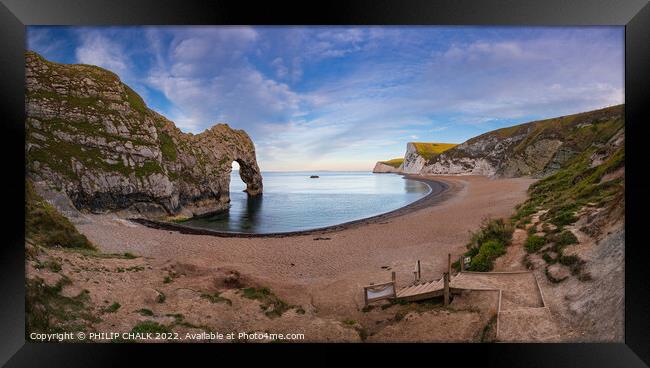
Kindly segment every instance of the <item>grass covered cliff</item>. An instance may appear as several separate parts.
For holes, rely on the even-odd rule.
[[[170,121],[147,107],[142,98],[110,71],[91,65],[72,65],[53,63],[32,52],[26,52],[26,148],[28,176],[36,181],[43,182],[68,196],[77,208],[98,211],[126,209],[149,216],[156,216],[181,213],[186,216],[221,210],[228,206],[231,163],[236,160],[240,165],[242,178],[247,184],[249,194],[256,195],[262,192],[262,178],[256,161],[254,144],[244,131],[232,129],[226,124],[218,124],[197,135],[183,133]]]
[[[592,111],[522,124],[492,131],[470,139],[463,143],[438,155],[427,161],[420,172],[424,174],[466,174],[506,177],[516,177],[520,176],[545,177],[564,167],[583,152],[593,146],[604,144],[624,126],[624,105],[610,107]]]
[[[375,166],[372,172],[379,173],[387,172],[400,173],[418,173],[422,168],[425,162],[432,159],[436,156],[456,146],[456,144],[450,143],[413,142],[408,142],[404,157],[391,159],[386,161],[378,161]]]

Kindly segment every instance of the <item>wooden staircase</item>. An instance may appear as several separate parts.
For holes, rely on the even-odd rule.
[[[407,286],[404,287],[397,291],[396,295],[396,299],[410,302],[415,301],[424,300],[430,298],[441,296],[444,294],[444,279],[442,278],[439,280],[435,280],[426,282],[422,282]],[[455,278],[452,275],[452,280]]]

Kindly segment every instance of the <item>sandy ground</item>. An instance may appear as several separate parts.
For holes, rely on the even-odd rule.
[[[233,269],[262,284],[270,287],[279,295],[291,302],[301,304],[310,303],[316,306],[322,314],[342,314],[355,312],[363,306],[362,287],[372,282],[390,281],[390,271],[396,271],[398,285],[405,285],[411,281],[414,262],[420,258],[422,265],[422,277],[426,279],[439,278],[446,266],[448,252],[454,260],[465,250],[464,245],[468,240],[470,231],[476,230],[483,218],[509,216],[515,205],[526,199],[526,190],[533,180],[520,178],[497,180],[469,177],[435,177],[450,185],[448,198],[441,203],[381,222],[323,234],[278,238],[229,238],[189,235],[149,228],[107,216],[90,216],[92,223],[78,226],[79,230],[83,233],[104,252],[128,252],[153,258],[153,263],[175,262],[192,264],[200,267]]]
[[[135,259],[99,259],[61,250],[49,250],[40,258],[55,257],[63,266],[57,275],[28,266],[28,274],[54,281],[63,274],[74,281],[63,291],[71,296],[88,289],[94,309],[101,319],[97,330],[129,331],[138,322],[153,320],[165,325],[175,324],[175,330],[202,331],[301,331],[308,341],[478,341],[491,334],[484,332],[494,314],[494,302],[466,303],[471,294],[454,298],[449,308],[434,302],[418,305],[387,305],[364,311],[362,287],[369,284],[390,281],[391,271],[396,271],[398,287],[411,284],[415,260],[421,260],[422,280],[439,279],[446,269],[448,252],[454,260],[464,251],[471,231],[475,231],[484,218],[510,216],[515,205],[525,200],[527,187],[535,180],[524,178],[492,180],[484,177],[429,177],[424,179],[442,181],[447,189],[438,196],[391,215],[322,232],[286,237],[251,238],[231,238],[207,235],[193,235],[147,227],[112,215],[87,215],[75,224],[102,252],[123,254],[127,252],[140,256]],[[243,287],[267,287],[290,306],[281,317],[269,318],[260,307],[260,302],[243,297]],[[224,281],[234,270],[240,275],[238,287],[227,286]],[[209,302],[203,295],[218,293],[230,303]],[[122,307],[115,312],[106,312],[105,307],[117,301]],[[136,311],[144,308],[151,310],[154,315],[144,316]],[[163,303],[158,301],[161,293],[167,297]]]

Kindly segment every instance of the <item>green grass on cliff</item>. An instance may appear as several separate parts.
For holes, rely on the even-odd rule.
[[[125,84],[124,83],[124,87],[127,93],[127,100],[132,109],[136,110],[141,114],[146,114],[148,110],[144,101],[135,91]]]
[[[414,145],[418,154],[427,160],[431,160],[434,157],[458,145],[457,144],[447,143],[436,143],[416,142],[411,143]]]
[[[579,151],[589,148],[594,143],[603,143],[619,129],[624,125],[624,104],[571,115],[531,122],[495,130],[470,139],[468,143],[483,139],[488,136],[496,136],[502,139],[524,134],[528,135],[514,149],[514,153],[523,151],[531,144],[544,138],[559,139],[565,142],[567,146]]]
[[[395,168],[399,168],[402,164],[404,160],[404,158],[395,158],[390,160],[384,161],[380,161],[380,163],[391,166]]]
[[[530,216],[541,210],[548,210],[541,217],[542,222],[551,223],[557,227],[548,240],[554,243],[559,262],[575,264],[571,274],[576,274],[580,280],[586,280],[590,277],[579,268],[584,262],[562,256],[562,247],[578,242],[576,238],[570,231],[562,231],[564,226],[575,223],[578,219],[578,211],[586,206],[606,208],[624,200],[625,190],[624,168],[625,164],[625,147],[624,142],[617,147],[611,144],[612,138],[624,133],[623,105],[545,121],[547,126],[540,122],[502,129],[488,134],[513,135],[524,129],[533,129],[533,134],[523,141],[530,144],[544,137],[561,137],[566,144],[579,151],[553,174],[531,185],[528,191],[528,199],[517,207],[515,213],[509,220],[499,219],[485,222],[473,236],[465,256],[473,257],[469,269],[473,271],[489,271],[492,267],[492,261],[506,252],[501,246],[510,243],[514,224],[521,227],[530,222]],[[547,239],[530,233],[524,245],[527,252],[538,252],[546,243]],[[555,262],[546,254],[547,261]],[[459,266],[458,260],[454,265],[457,270]],[[595,157],[602,157],[600,161]]]
[[[83,234],[79,233],[71,222],[57,211],[54,207],[42,199],[36,192],[31,181],[26,180],[25,202],[26,218],[26,238],[30,239],[37,244],[49,247],[59,246],[66,248],[71,248],[94,249],[94,247],[90,242]]]
[[[546,220],[560,227],[571,224],[577,220],[576,213],[582,207],[588,205],[599,207],[606,206],[614,201],[623,199],[625,185],[623,176],[609,180],[602,180],[607,175],[625,166],[625,150],[624,144],[600,164],[593,167],[591,157],[601,149],[595,146],[587,149],[554,174],[533,184],[528,191],[529,199],[518,207],[512,220],[519,221],[540,210],[545,209],[549,211],[542,216],[542,220]]]
[[[168,161],[175,161],[177,157],[177,151],[176,146],[173,141],[171,136],[163,131],[159,131],[160,148],[164,159]]]

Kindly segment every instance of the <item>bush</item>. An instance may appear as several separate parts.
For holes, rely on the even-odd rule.
[[[489,259],[494,259],[506,253],[505,245],[498,241],[492,240],[483,244],[480,249],[479,254],[485,254]]]
[[[561,246],[565,246],[578,243],[578,239],[577,238],[571,231],[565,230],[553,238],[553,240],[557,245]]]
[[[559,262],[563,265],[567,266],[571,266],[575,264],[579,263],[580,259],[575,255],[570,255],[568,256],[562,256],[559,258]]]
[[[577,221],[577,217],[575,215],[575,211],[572,209],[564,209],[553,216],[550,222],[559,227],[566,226],[564,225],[569,225]]]
[[[464,255],[473,258],[467,270],[471,271],[484,272],[492,270],[493,262],[497,257],[506,253],[505,245],[510,243],[514,229],[510,222],[500,219],[492,220],[488,219],[484,219],[478,231],[472,234],[470,242],[467,246],[468,250]]]
[[[146,308],[142,308],[137,311],[140,315],[145,316],[152,316],[155,314],[151,310]]]
[[[493,266],[493,261],[498,257],[506,253],[506,250],[504,244],[495,240],[491,240],[484,243],[480,248],[477,255],[472,258],[469,269],[471,271],[486,272],[491,270]]]
[[[219,292],[215,292],[214,294],[202,294],[201,297],[205,299],[206,299],[212,303],[225,303],[229,305],[233,305],[231,300],[221,296]]]
[[[553,264],[557,262],[557,258],[555,258],[551,257],[549,253],[545,252],[542,256],[543,260],[548,264]]]
[[[475,257],[479,252],[479,247],[473,247],[469,249],[465,254],[466,257]]]
[[[530,235],[526,240],[525,244],[525,248],[528,253],[532,253],[536,252],[542,248],[545,245],[546,241],[544,237],[542,237],[535,235]]]
[[[280,317],[283,313],[292,308],[289,304],[282,300],[270,291],[270,289],[266,287],[257,288],[253,287],[242,289],[243,297],[250,299],[257,300],[260,302],[260,307],[264,312],[267,317],[271,318]]]
[[[497,241],[503,244],[508,244],[511,240],[514,229],[510,223],[500,219],[493,220],[485,219],[481,225],[480,229],[475,233],[472,234],[470,247],[479,247],[484,243],[491,240]]]
[[[485,254],[482,254],[478,253],[480,254],[472,258],[472,260],[468,269],[470,271],[482,272],[486,272],[490,271],[492,267],[492,263],[487,257]]]
[[[120,309],[121,305],[120,303],[116,302],[114,302],[114,303],[104,309],[104,312],[109,313],[113,313]]]
[[[172,332],[170,328],[166,326],[153,321],[144,321],[139,323],[132,328],[131,333],[138,333],[142,334],[149,333],[170,333]]]

